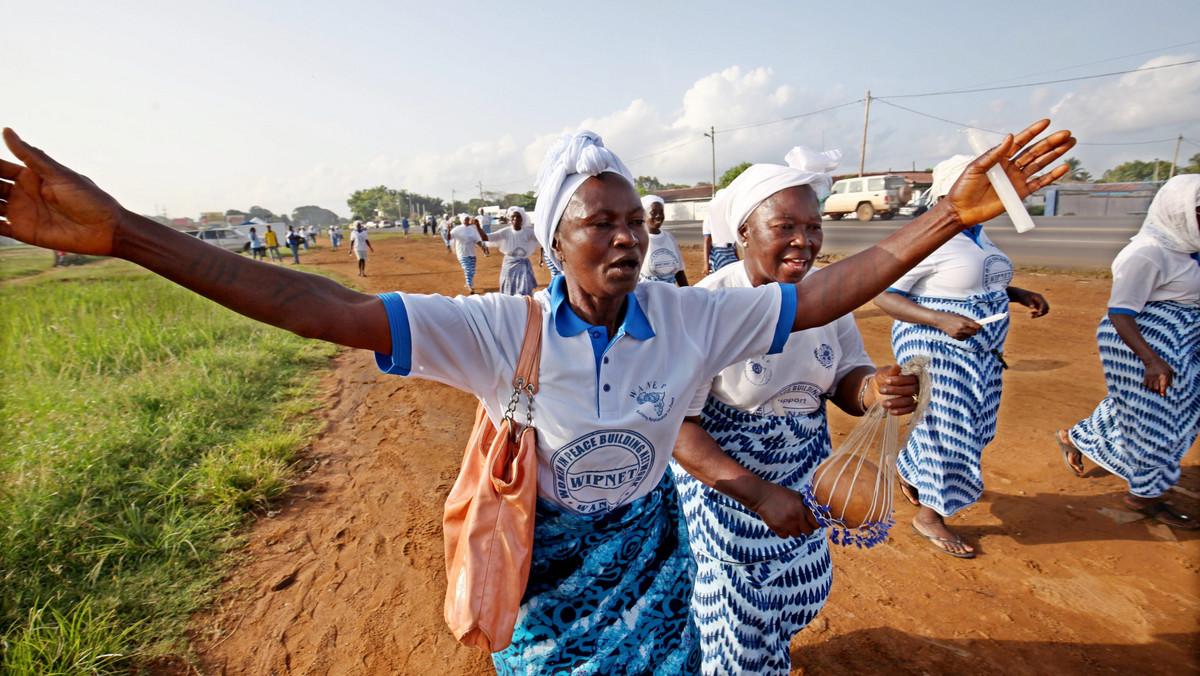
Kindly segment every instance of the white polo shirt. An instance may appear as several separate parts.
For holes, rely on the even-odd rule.
[[[1134,238],[1115,258],[1112,265],[1113,280],[1108,307],[1110,312],[1135,315],[1141,312],[1146,303],[1153,301],[1172,301],[1191,306],[1200,305],[1200,264],[1192,255],[1167,249],[1146,235]]]
[[[960,299],[983,295],[1007,289],[1012,279],[1014,270],[1010,259],[992,243],[979,225],[955,236],[928,256],[899,280],[890,286],[888,290],[912,296]]]
[[[355,251],[362,252],[366,252],[368,249],[368,235],[366,230],[359,230],[355,229],[351,231],[350,238],[351,245]]]
[[[674,237],[665,231],[661,231],[657,234],[650,234],[648,248],[640,273],[640,281],[660,281],[674,283],[676,273],[685,269],[681,252]]]
[[[604,328],[586,325],[565,303],[565,278],[556,277],[549,288],[533,295],[543,308],[543,339],[538,392],[534,398],[533,423],[539,433],[538,495],[576,514],[603,513],[650,493],[666,471],[680,426],[695,392],[709,383],[724,366],[783,348],[795,318],[794,286],[773,284],[751,289],[723,289],[715,291],[642,283],[628,298],[624,319],[611,343]],[[524,333],[526,310],[523,298],[499,294],[450,297],[393,293],[382,295],[392,331],[392,356],[377,354],[377,363],[383,372],[434,379],[478,396],[494,423],[499,421],[510,399],[512,378]],[[441,335],[443,340],[411,341],[413,335]],[[524,423],[524,402],[518,407],[517,420]],[[455,455],[461,450],[449,447],[442,452]]]
[[[532,228],[526,225],[519,230],[514,230],[511,226],[489,233],[489,244],[496,244],[502,255],[517,258],[526,258],[534,253],[539,244]]]
[[[860,366],[873,366],[852,315],[847,314],[826,325],[790,334],[782,351],[777,354],[762,354],[724,368],[711,384],[711,394],[721,401],[739,410],[758,416],[791,416],[808,414],[820,408],[823,396],[832,394],[844,376]],[[726,266],[697,283],[696,287],[710,289],[733,288],[751,288],[752,284],[745,270],[744,260]],[[700,415],[708,392],[701,389],[690,406],[689,415]],[[812,270],[809,275],[820,274],[820,270]]]

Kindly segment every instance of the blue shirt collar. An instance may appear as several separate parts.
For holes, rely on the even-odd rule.
[[[571,310],[567,302],[565,276],[557,275],[553,279],[549,287],[551,313],[555,328],[561,337],[572,337],[593,327]],[[655,334],[634,293],[630,293],[626,296],[627,306],[623,322],[618,328],[617,336],[623,333],[640,340],[652,338]]]
[[[979,238],[983,228],[983,224],[978,224],[962,230],[962,233],[973,241],[978,246],[982,248]]]

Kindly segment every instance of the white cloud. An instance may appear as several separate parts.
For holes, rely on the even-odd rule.
[[[1114,81],[1103,81],[1085,86],[1064,96],[1050,108],[1054,122],[1072,129],[1083,141],[1087,135],[1096,137],[1149,131],[1162,126],[1194,122],[1200,109],[1200,64],[1188,65],[1127,74]],[[1142,68],[1172,64],[1197,58],[1192,54],[1157,57],[1146,62]]]

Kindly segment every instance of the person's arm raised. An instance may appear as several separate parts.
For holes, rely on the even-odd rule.
[[[1041,120],[1015,135],[1008,135],[1003,142],[969,164],[948,194],[935,207],[873,246],[855,255],[827,267],[818,275],[811,275],[796,285],[797,310],[793,331],[821,326],[851,311],[875,297],[919,262],[965,228],[998,216],[1004,208],[985,174],[987,169],[997,164],[1003,167],[1018,194],[1023,198],[1066,174],[1068,168],[1063,164],[1037,177],[1037,172],[1050,165],[1075,145],[1075,140],[1067,130],[1055,132],[1026,149],[1021,150],[1050,125],[1050,120]]]
[[[376,296],[356,292],[325,278],[253,260],[219,248],[128,211],[87,178],[62,165],[20,139],[12,130],[5,128],[3,134],[6,145],[25,166],[0,160],[0,234],[43,248],[124,258],[244,315],[307,337],[387,353],[391,351],[390,329],[382,301]]]

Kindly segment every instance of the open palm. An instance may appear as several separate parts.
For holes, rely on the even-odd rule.
[[[114,235],[123,210],[116,200],[100,189],[89,179],[61,165],[39,150],[25,143],[11,130],[6,128],[3,133],[5,142],[10,150],[24,165],[0,161],[0,233],[43,248],[93,255],[109,255],[113,253]]]

